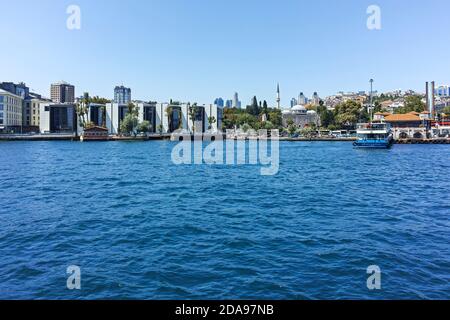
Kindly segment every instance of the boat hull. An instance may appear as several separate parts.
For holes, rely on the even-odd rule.
[[[384,140],[382,141],[378,140],[360,140],[353,143],[354,147],[359,148],[378,149],[387,149],[391,148],[393,144],[393,140]]]

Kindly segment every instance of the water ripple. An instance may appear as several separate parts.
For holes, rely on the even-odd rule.
[[[247,166],[175,166],[170,163],[171,142],[124,143],[16,142],[0,145],[0,161],[9,165],[0,167],[0,175],[3,188],[0,214],[0,298],[5,299],[284,299],[445,299],[450,295],[450,259],[449,240],[450,228],[447,172],[450,168],[450,146],[395,146],[392,150],[373,152],[353,149],[349,143],[281,143],[280,173],[273,177],[260,177],[258,168]],[[82,267],[82,291],[75,292],[66,289],[66,269],[70,264]],[[383,274],[381,291],[368,291],[366,268],[373,264],[381,266]]]

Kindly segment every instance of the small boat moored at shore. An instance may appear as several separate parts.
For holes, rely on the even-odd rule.
[[[388,123],[380,122],[378,123],[373,123],[359,124],[357,130],[357,141],[353,145],[358,148],[366,148],[385,149],[389,148],[393,145],[394,141],[393,136],[390,125]]]

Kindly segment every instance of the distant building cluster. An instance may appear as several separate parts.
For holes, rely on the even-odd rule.
[[[167,103],[147,102],[132,100],[131,89],[122,85],[114,87],[114,97],[111,102],[106,104],[92,103],[86,106],[86,115],[88,123],[108,129],[109,134],[120,134],[120,125],[129,111],[130,102],[137,106],[139,121],[148,121],[150,125],[150,132],[168,133],[178,129],[190,131],[218,130],[221,126],[223,115],[223,108],[243,108],[237,92],[233,95],[232,99],[225,100],[219,96],[211,105],[196,106],[196,113],[193,120],[190,103],[173,102]],[[50,100],[38,94],[31,92],[25,83],[0,82],[0,133],[77,133],[81,130],[76,106],[83,102],[82,98],[76,98],[74,86],[64,81],[51,84],[50,89]],[[294,125],[299,128],[311,126],[320,126],[320,118],[314,108],[320,105],[332,110],[339,104],[349,101],[354,101],[364,106],[370,107],[370,96],[381,98],[381,108],[384,112],[375,116],[379,118],[395,113],[398,108],[404,107],[408,96],[416,95],[415,91],[407,91],[397,90],[380,94],[375,91],[368,93],[364,91],[354,92],[339,92],[335,95],[321,98],[316,91],[309,99],[302,91],[297,97],[290,100],[290,108],[286,109],[282,108],[280,86],[276,85],[276,103],[274,107],[282,110],[283,126]],[[433,83],[427,83],[426,95],[423,99],[429,107],[427,110],[434,114],[441,112],[450,105],[450,86],[437,86]]]
[[[47,134],[51,133],[80,134],[84,129],[79,118],[79,111],[76,107],[81,105],[85,110],[85,119],[89,125],[107,129],[109,134],[114,135],[120,134],[120,125],[130,110],[129,105],[132,102],[136,108],[139,122],[148,121],[150,133],[169,133],[179,129],[191,132],[204,132],[208,130],[216,131],[222,126],[223,110],[223,101],[213,105],[194,106],[196,111],[192,120],[191,104],[185,103],[164,103],[135,101],[131,100],[131,89],[123,86],[114,87],[114,97],[112,102],[104,104],[94,103],[85,104],[83,98],[75,98],[75,86],[63,81],[50,84],[50,99],[45,98],[38,94],[30,92],[29,88],[24,83],[0,82],[0,133],[13,133],[17,134],[32,133]],[[233,103],[240,107],[240,103],[236,92]]]
[[[242,107],[242,103],[239,99],[239,94],[236,92],[235,92],[232,99],[231,99],[224,101],[224,99],[220,97],[215,99],[214,104],[215,105],[222,108],[224,107],[227,108],[234,108],[241,109]]]

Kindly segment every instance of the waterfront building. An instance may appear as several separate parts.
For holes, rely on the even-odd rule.
[[[23,127],[29,127],[31,124],[31,103],[32,95],[36,95],[31,93],[30,94],[30,89],[23,82],[16,84],[12,82],[0,82],[0,88],[22,98],[22,123],[20,124],[21,128],[20,132],[24,132]]]
[[[84,129],[82,134],[80,138],[81,141],[108,141],[109,139],[108,129],[105,128],[100,126],[92,126]]]
[[[113,102],[117,104],[127,104],[131,102],[131,89],[123,86],[124,85],[120,86],[116,86],[114,90],[114,98]]]
[[[384,118],[384,121],[391,125],[394,137],[395,140],[404,139],[421,139],[429,137],[429,131],[431,127],[431,120],[427,119],[423,114],[421,117],[421,114],[416,112],[412,112],[407,114],[392,114]]]
[[[297,105],[292,108],[288,110],[282,110],[282,122],[284,127],[288,127],[289,120],[292,120],[294,125],[298,128],[302,129],[309,126],[314,125],[320,126],[320,120],[318,114],[313,110],[307,110],[305,106],[301,105]]]
[[[21,97],[22,99],[26,99],[30,94],[30,91],[26,84],[22,82],[17,84],[16,84],[12,82],[4,82],[0,83],[0,89],[7,91]]]
[[[129,109],[127,104],[111,103],[107,103],[106,106],[106,127],[108,128],[108,132],[111,134],[116,135],[120,133],[120,125],[123,120],[128,112]]]
[[[72,134],[77,133],[81,131],[78,125],[76,110],[76,106],[74,104],[66,103],[63,104],[51,102],[44,103],[40,103],[40,132],[45,134],[46,133],[57,133]]]
[[[145,103],[141,102],[134,104],[138,111],[138,121],[141,122],[145,120],[150,123],[150,133],[171,133],[179,129],[188,132],[202,133],[208,131],[210,126],[212,132],[217,132],[222,125],[223,117],[223,108],[213,104],[207,105],[197,106],[197,112],[194,118],[194,124],[189,115],[189,111],[190,105],[185,103]],[[106,124],[109,134],[116,135],[120,133],[120,125],[128,112],[128,105],[112,103],[106,104]],[[210,124],[209,121],[212,116],[216,121]]]
[[[88,105],[87,112],[87,121],[90,125],[100,127],[105,127],[106,123],[106,105],[103,104],[91,103]]]
[[[40,121],[40,105],[41,103],[45,103],[52,102],[48,99],[46,99],[39,95],[32,93],[30,93],[29,108],[25,108],[25,112],[29,113],[29,120],[28,117],[28,113],[27,116],[26,125],[30,127],[30,130],[32,130],[35,132],[39,131]]]
[[[57,104],[72,103],[76,102],[75,101],[75,87],[72,85],[64,81],[60,81],[51,85],[51,101]]]
[[[5,90],[0,89],[0,132],[21,132],[22,124],[22,120],[23,100],[24,100],[21,96],[17,95]]]
[[[156,133],[157,131],[157,124],[162,122],[161,121],[161,116],[157,111],[157,103],[145,103],[143,102],[136,104],[137,109],[138,107],[139,112],[138,116],[139,120],[139,122],[148,121],[150,125],[149,132],[150,133]]]

